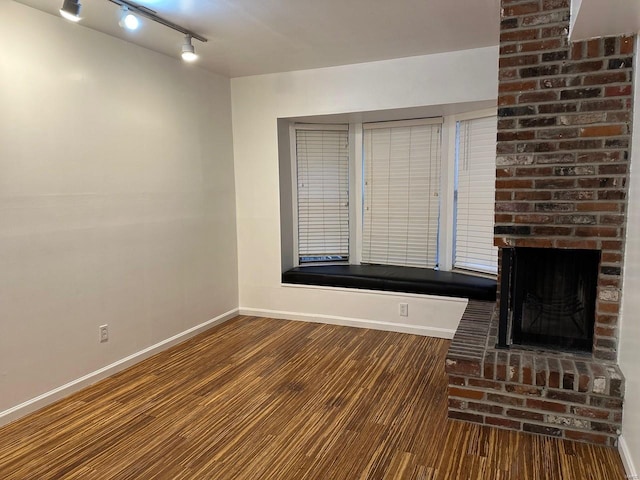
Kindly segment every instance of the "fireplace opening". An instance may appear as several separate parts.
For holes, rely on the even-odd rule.
[[[510,293],[512,316],[512,343],[567,351],[591,352],[592,348],[600,252],[595,250],[574,250],[543,248],[515,248],[513,254],[512,280]]]

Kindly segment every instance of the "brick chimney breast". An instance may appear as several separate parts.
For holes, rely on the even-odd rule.
[[[499,247],[523,247],[600,250],[601,254],[593,347],[593,358],[615,362],[617,352],[621,279],[623,264],[632,108],[634,36],[600,38],[571,43],[568,38],[570,13],[568,0],[502,0],[499,72],[495,243]]]

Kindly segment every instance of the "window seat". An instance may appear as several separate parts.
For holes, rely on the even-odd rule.
[[[378,265],[323,265],[321,266],[306,266],[290,269],[282,274],[282,283],[289,284],[314,285],[353,288],[420,294],[460,297],[476,300],[496,301],[497,280],[455,272],[409,267]]]

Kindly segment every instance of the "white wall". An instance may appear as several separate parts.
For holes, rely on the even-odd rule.
[[[582,4],[582,0],[571,0],[570,7],[570,35],[573,34],[574,27],[577,19],[579,15]]]
[[[6,413],[15,406],[238,307],[234,177],[229,80],[183,64],[180,60],[164,56],[13,2],[0,1],[0,38],[3,46],[0,58],[0,423],[11,417]],[[98,343],[98,325],[109,324],[111,339],[107,344]]]
[[[393,328],[449,337],[455,329],[465,305],[464,300],[338,290],[323,288],[282,286],[281,281],[280,222],[277,118],[281,118],[393,109],[490,100],[497,98],[497,70],[498,48],[481,49],[337,67],[232,79],[233,126],[238,234],[240,312],[386,328]],[[409,318],[398,317],[398,301],[409,302]]]
[[[626,248],[624,270],[623,299],[621,325],[619,365],[626,379],[626,387],[623,423],[623,456],[633,463],[632,469],[637,471],[627,471],[628,475],[640,473],[640,394],[640,220],[640,151],[640,75],[635,74],[635,98],[633,127],[633,140],[631,160],[631,170],[629,192]],[[636,45],[636,63],[639,57],[638,53],[640,46],[640,31]]]

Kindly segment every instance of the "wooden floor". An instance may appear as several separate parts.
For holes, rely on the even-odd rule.
[[[296,479],[371,479],[604,480],[625,478],[617,450],[500,430],[446,420],[447,383],[443,365],[449,341],[411,335],[241,316],[0,430],[0,479],[217,479],[277,480]]]

